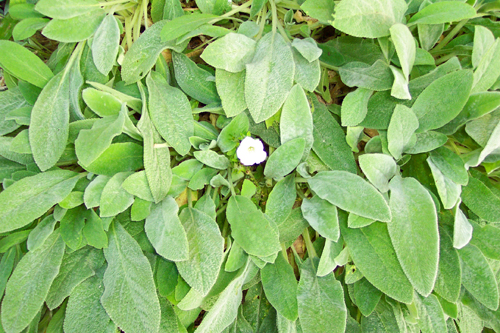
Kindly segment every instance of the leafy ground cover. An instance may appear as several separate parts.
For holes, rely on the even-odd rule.
[[[187,2],[176,0],[3,0],[0,28],[0,66],[3,70],[0,97],[0,266],[1,332],[133,333],[208,332],[318,333],[325,332],[500,332],[499,286],[500,276],[500,53],[499,0],[256,0],[248,1],[200,0]]]

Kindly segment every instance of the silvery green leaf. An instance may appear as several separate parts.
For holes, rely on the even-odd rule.
[[[362,122],[366,115],[367,111],[368,102],[373,92],[370,89],[359,88],[354,91],[347,94],[342,102],[341,111],[342,126],[356,126]]]
[[[185,230],[180,221],[178,215],[178,205],[172,197],[168,196],[163,201],[154,205],[149,216],[146,218],[146,222],[144,226],[145,231],[148,238],[158,254],[171,261],[180,261],[189,259],[189,248],[188,241]]]
[[[30,223],[34,220],[40,217],[53,206],[64,199],[73,189],[79,178],[75,172],[60,169],[42,173],[29,177],[24,178],[16,182],[0,193],[0,231],[2,233],[20,228]]]
[[[334,242],[330,240],[326,239],[325,244],[318,266],[316,274],[321,277],[325,276],[331,273],[337,266],[335,259],[340,253],[342,250],[343,245],[343,241],[339,240],[338,242]]]
[[[69,109],[70,105],[69,94],[69,76],[63,71],[52,78],[44,87],[35,104],[31,113],[31,118],[29,136],[31,148],[34,160],[42,171],[44,171],[54,166],[62,155],[66,146],[69,132]],[[50,130],[52,126],[58,129],[57,131]],[[47,126],[48,121],[51,126]]]
[[[63,258],[60,270],[51,287],[45,301],[48,307],[52,310],[61,305],[65,298],[70,295],[77,286],[89,277],[94,275],[96,270],[104,263],[104,257],[102,251],[88,246],[70,253],[66,253]]]
[[[78,0],[42,0],[37,2],[35,10],[43,14],[52,18],[66,19],[86,13],[95,10],[95,6],[97,6],[99,2],[92,0],[86,0],[82,1]]]
[[[303,137],[298,137],[283,144],[270,155],[267,161],[264,171],[265,176],[269,178],[279,179],[285,176],[294,170],[300,162],[304,152],[306,141]]]
[[[372,66],[366,63],[357,61],[350,62],[340,67],[339,72],[343,83],[350,87],[357,87],[377,91],[382,91],[391,89],[394,80],[392,72],[389,65],[381,60],[377,60]]]
[[[414,298],[418,311],[418,322],[422,333],[447,332],[446,324],[445,319],[445,315],[441,306],[436,296],[431,294],[425,298],[417,294]]]
[[[42,34],[46,37],[50,39],[65,43],[81,42],[91,37],[98,28],[105,15],[105,11],[98,7],[94,7],[93,11],[84,13],[83,14],[66,19],[52,19],[45,27],[42,31]]]
[[[461,260],[462,274],[462,285],[480,302],[489,309],[496,311],[499,305],[499,299],[498,284],[495,276],[487,260],[478,248],[471,244],[469,244],[458,251]],[[481,284],[477,282],[481,280]]]
[[[300,266],[301,277],[298,286],[297,295],[299,315],[302,330],[304,333],[325,332],[344,332],[347,318],[347,311],[344,300],[344,293],[341,283],[331,274],[319,278],[316,273],[317,258],[309,258]]]
[[[387,203],[381,194],[374,187],[357,175],[344,171],[334,170],[336,171],[323,171],[318,173],[313,177],[308,179],[308,183],[311,188],[319,197],[328,201],[339,208],[367,218],[387,222],[391,220],[391,213]]]
[[[467,245],[471,239],[473,234],[473,228],[471,224],[465,215],[459,207],[461,201],[459,201],[454,209],[455,215],[454,221],[453,240],[453,248],[460,249]]]
[[[345,138],[345,134],[341,127],[328,110],[326,106],[317,100],[317,98],[313,98],[313,104],[314,108],[313,117],[313,124],[314,128],[313,133],[314,139],[313,150],[321,160],[323,162],[332,170],[345,170],[353,173],[357,173],[357,169],[353,154]]]
[[[220,69],[216,69],[215,78],[216,76],[216,88],[221,100],[222,106],[226,116],[233,117],[244,111],[247,107],[245,100],[245,80],[246,72],[242,71],[237,73],[233,73]]]
[[[70,296],[65,313],[64,326],[64,332],[73,333],[84,333],[90,331],[98,333],[108,333],[107,328],[110,323],[114,326],[100,301],[102,295],[104,291],[103,276],[102,271],[97,274],[84,281],[73,290]]]
[[[290,215],[297,196],[295,186],[295,177],[293,173],[278,182],[273,188],[271,192],[268,197],[266,208],[265,212],[268,217],[278,225],[284,222],[289,215]]]
[[[295,38],[292,42],[292,47],[296,49],[308,62],[312,62],[318,59],[321,55],[323,51],[317,45],[313,38],[308,37],[304,39]]]
[[[28,252],[17,265],[13,273],[6,286],[5,298],[3,298],[1,316],[3,328],[8,332],[21,332],[32,320],[36,316],[43,304],[52,283],[58,274],[64,253],[65,244],[57,231],[50,235],[43,244],[35,250]]]
[[[119,48],[120,34],[120,29],[117,21],[112,13],[109,13],[102,21],[98,29],[96,30],[94,38],[92,42],[92,54],[94,63],[97,69],[104,75],[108,75],[115,63]]]
[[[394,67],[395,66],[390,66],[390,68],[394,77],[394,81],[391,90],[391,96],[402,100],[411,100],[412,98],[409,89],[409,84],[408,79],[404,77],[403,73],[399,69]]]
[[[367,218],[351,213],[350,213],[348,217],[348,227],[351,228],[361,228],[369,225],[376,221],[372,219]]]
[[[393,158],[387,155],[383,154],[365,154],[359,156],[359,164],[361,169],[370,182],[375,186],[383,193],[387,192],[389,189],[389,180],[396,175],[398,169],[396,163]]]
[[[181,213],[179,217],[186,232],[189,248],[189,256],[187,260],[176,262],[179,273],[188,284],[202,294],[206,295],[210,290],[216,281],[224,256],[224,240],[221,234],[218,226],[214,219],[205,213],[194,208],[185,208]]]
[[[172,59],[174,67],[176,81],[180,88],[189,96],[205,104],[220,103],[220,99],[217,93],[216,86],[213,78],[213,74],[206,70],[200,67],[192,60],[182,53],[172,52]]]
[[[273,307],[282,315],[291,321],[295,321],[298,317],[297,296],[297,282],[292,267],[281,253],[279,253],[274,263],[268,263],[261,271],[261,277],[264,290],[267,298]]]
[[[444,29],[444,24],[442,23],[440,24],[417,24],[419,41],[422,49],[428,51],[433,48],[443,33]]]
[[[435,80],[425,88],[422,92],[416,99],[412,107],[413,111],[417,117],[419,122],[418,132],[423,132],[441,127],[446,124],[458,115],[468,100],[472,85],[473,78],[470,70],[458,70],[445,75]]]
[[[80,131],[78,137],[75,141],[75,150],[78,158],[82,165],[87,166],[93,162],[111,145],[113,138],[121,134],[124,126],[126,114],[128,111],[126,104],[122,104],[121,110],[118,115],[110,116],[100,119],[95,122],[90,130],[86,129]]]
[[[121,172],[114,175],[106,184],[103,189],[100,200],[100,217],[107,217],[114,216],[124,211],[133,204],[134,199],[133,195],[132,195],[122,188],[122,184],[131,174],[131,172]]]
[[[492,87],[498,78],[500,74],[499,64],[500,62],[499,58],[500,52],[500,41],[498,38],[493,45],[488,49],[477,66],[476,70],[474,72],[474,79],[472,88],[471,93],[475,93],[479,92],[486,91]]]
[[[255,50],[256,43],[253,39],[249,38],[242,34],[234,33],[230,33],[210,44],[206,47],[201,56],[202,59],[210,65],[218,69],[222,69],[229,72],[235,73],[243,71],[247,63],[248,63],[252,60]]]
[[[337,208],[329,202],[320,198],[319,196],[315,196],[310,199],[304,199],[302,202],[301,208],[303,216],[316,231],[328,240],[335,242],[339,241],[340,233],[338,222]]]
[[[121,73],[124,81],[129,84],[138,81],[147,75],[156,62],[157,59],[163,50],[170,49],[181,52],[185,47],[189,41],[176,45],[176,40],[171,40],[163,41],[161,37],[162,30],[170,21],[164,20],[154,24],[144,31],[127,52],[123,60]]]
[[[303,158],[307,156],[314,142],[313,131],[313,121],[311,112],[307,98],[303,90],[299,85],[295,85],[291,90],[282,108],[280,120],[280,135],[281,143],[284,144],[296,138],[304,138],[305,142],[305,147],[304,149]],[[301,119],[299,124],[296,119]]]
[[[397,23],[402,22],[407,8],[406,2],[402,0],[379,0],[375,1],[361,0],[344,0],[335,7],[334,19],[332,25],[337,29],[350,35],[357,37],[376,38],[388,36],[390,27]]]
[[[394,110],[387,132],[388,148],[395,159],[399,160],[402,156],[403,151],[410,145],[412,135],[419,126],[418,119],[411,109],[399,103]]]
[[[113,321],[125,332],[157,332],[160,324],[160,308],[150,264],[144,255],[139,245],[122,226],[119,222],[113,222],[109,229],[109,246],[104,251],[108,266],[104,275],[104,292],[100,300],[104,308]]]
[[[406,25],[400,23],[396,23],[389,28],[390,32],[391,38],[393,42],[400,62],[403,73],[408,81],[413,65],[415,61],[416,49],[414,38],[409,29]]]
[[[195,332],[198,333],[204,333],[221,332],[236,319],[238,312],[238,307],[240,306],[242,299],[242,287],[250,272],[253,265],[249,259],[244,268],[241,269],[237,277],[232,281],[229,284],[220,295]]]
[[[488,50],[493,46],[495,42],[495,38],[493,34],[489,29],[485,27],[480,25],[476,25],[474,31],[474,39],[472,55],[472,62],[474,69],[478,66],[483,57],[487,54]]]
[[[184,155],[190,150],[191,146],[188,138],[194,134],[193,118],[188,99],[184,93],[178,89],[170,86],[160,74],[153,72],[146,79],[149,92],[149,112],[153,123],[160,134],[179,154]]]
[[[431,196],[425,187],[413,178],[402,178],[398,176],[391,180],[389,186],[390,190],[390,204],[392,215],[392,221],[387,226],[397,257],[406,275],[414,287],[421,295],[428,296],[432,291],[437,277],[439,254],[439,237],[437,212]]]
[[[440,228],[440,249],[439,256],[440,254],[438,273],[434,289],[435,292],[445,299],[450,302],[456,303],[459,297],[461,288],[461,268],[460,259],[457,252],[453,246],[453,241],[445,228]]]
[[[219,135],[217,139],[217,144],[221,149],[222,152],[225,153],[233,149],[237,146],[239,142],[241,137],[247,133],[249,128],[249,121],[247,116],[245,113],[241,113],[233,118],[230,123],[223,128]]]
[[[443,173],[443,175],[449,178],[456,183],[462,185],[467,185],[468,181],[468,174],[462,159],[455,153],[449,149],[441,147],[437,149],[430,152],[429,157],[430,161]]]
[[[443,174],[438,167],[434,164],[430,158],[428,158],[427,162],[431,170],[438,192],[440,198],[444,208],[449,209],[453,208],[460,199],[461,189],[461,185],[457,184]]]
[[[227,169],[230,165],[230,161],[223,155],[218,154],[211,150],[203,150],[201,151],[195,151],[194,156],[197,160],[206,165],[214,169],[223,170]]]
[[[86,207],[90,209],[99,206],[102,192],[105,186],[111,177],[104,175],[98,175],[86,188],[84,194],[84,202]]]
[[[348,286],[349,295],[360,311],[364,316],[369,316],[375,309],[380,301],[382,294],[382,292],[373,286],[365,277],[353,284]]]
[[[138,124],[138,128],[142,134],[144,143],[144,167],[147,180],[153,198],[156,204],[157,203],[164,199],[168,192],[172,183],[172,171],[170,165],[170,152],[168,147],[155,147],[155,143],[160,143],[159,135],[150,119],[149,112],[146,106],[145,98],[142,85],[138,86],[144,98],[143,101],[143,109],[141,119]]]
[[[292,49],[295,68],[294,81],[298,84],[304,89],[310,92],[314,92],[319,83],[321,79],[321,68],[319,59],[309,62],[295,49]]]
[[[30,233],[27,240],[27,247],[30,251],[34,250],[43,244],[44,242],[50,235],[53,231],[57,221],[54,219],[53,215],[49,215],[42,220]]]
[[[353,229],[347,227],[347,217],[345,213],[339,212],[339,219],[342,236],[346,243],[350,254],[354,263],[363,274],[367,280],[377,288],[389,296],[401,302],[411,303],[413,296],[413,287],[404,273],[398,260],[388,232],[386,223],[375,222],[366,227]]]
[[[279,110],[286,98],[293,84],[294,68],[292,50],[280,34],[267,33],[258,41],[255,53],[252,62],[246,65],[245,94],[245,99],[249,110],[255,122],[259,123],[271,117]]]
[[[281,250],[278,232],[272,226],[275,222],[269,220],[255,205],[250,199],[240,196],[231,196],[228,203],[227,210],[227,218],[232,230],[232,236],[247,253],[255,256],[264,257],[272,255]]]

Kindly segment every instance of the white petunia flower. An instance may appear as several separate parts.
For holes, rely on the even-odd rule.
[[[242,164],[248,166],[262,163],[266,159],[267,155],[266,151],[264,151],[264,147],[262,141],[258,139],[254,139],[251,137],[245,137],[241,142],[236,152],[237,156]]]

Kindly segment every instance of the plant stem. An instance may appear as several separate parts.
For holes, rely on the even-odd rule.
[[[192,208],[192,193],[191,189],[187,188],[187,197],[188,207],[191,208]]]
[[[318,257],[313,245],[311,241],[309,233],[308,228],[305,228],[302,235],[304,239],[308,253],[310,258],[317,257]]]
[[[339,68],[335,66],[331,65],[328,64],[322,61],[320,61],[320,65],[325,68],[339,72]]]
[[[468,21],[470,19],[465,19],[461,21],[460,21],[450,33],[431,51],[435,52],[440,50],[446,46],[459,32]]]
[[[235,193],[234,186],[232,180],[232,171],[230,167],[228,170],[228,180],[230,187],[231,194],[234,196],[236,196],[236,191]]]

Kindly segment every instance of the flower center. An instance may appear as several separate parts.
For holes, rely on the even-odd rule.
[[[248,146],[248,151],[252,152],[255,151],[255,147],[251,146],[249,148]]]

